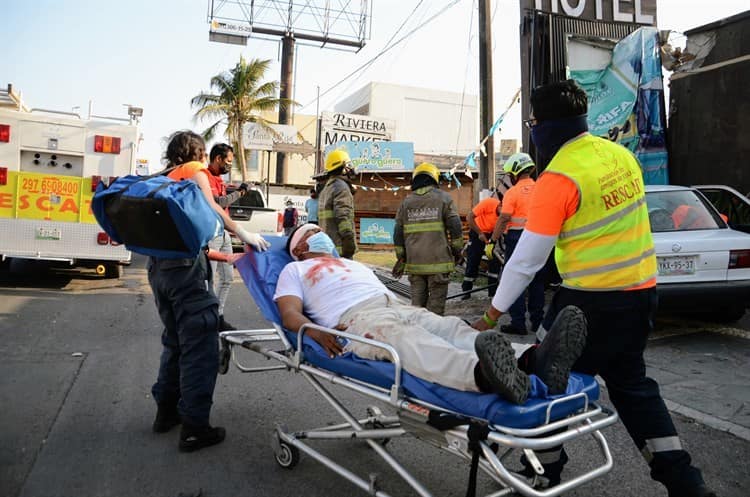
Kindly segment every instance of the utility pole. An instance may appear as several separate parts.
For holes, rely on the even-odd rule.
[[[479,51],[480,61],[479,65],[480,77],[480,134],[481,138],[488,136],[494,120],[493,105],[493,80],[492,57],[491,16],[490,0],[478,0]],[[479,175],[480,190],[490,188],[489,179],[490,172],[494,171],[494,138],[490,135],[485,143],[486,155],[480,156]]]
[[[295,40],[293,34],[286,34],[282,40],[281,76],[280,79],[280,98],[291,100],[293,95],[294,53],[295,47]],[[286,153],[277,152],[276,176],[276,184],[283,184],[285,181],[285,176],[288,166],[288,158]],[[290,119],[292,111],[291,106],[287,107],[279,106],[279,124],[291,124]]]

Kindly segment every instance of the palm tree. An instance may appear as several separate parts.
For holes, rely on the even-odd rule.
[[[221,125],[226,126],[225,135],[236,151],[240,163],[243,181],[247,180],[247,170],[242,133],[245,123],[256,123],[269,130],[272,123],[261,116],[262,112],[275,110],[279,107],[285,108],[295,103],[291,100],[277,97],[279,86],[278,81],[266,82],[261,81],[272,61],[255,59],[247,61],[242,56],[234,68],[212,77],[210,81],[211,89],[216,93],[202,92],[191,99],[191,106],[198,109],[194,115],[195,120],[211,119],[216,121],[203,132],[203,137],[209,141]]]

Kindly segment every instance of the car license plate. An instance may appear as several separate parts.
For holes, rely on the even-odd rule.
[[[36,239],[43,240],[61,240],[61,229],[57,228],[41,227],[37,229]]]
[[[696,256],[670,256],[668,257],[657,257],[658,272],[660,276],[681,275],[695,274],[696,264]]]

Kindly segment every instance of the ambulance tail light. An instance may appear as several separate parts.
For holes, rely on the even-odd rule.
[[[728,265],[728,269],[750,268],[750,250],[731,250]]]
[[[277,212],[277,226],[276,230],[277,232],[281,232],[284,230],[283,225],[283,213],[279,212],[278,214]]]
[[[0,186],[3,186],[7,184],[8,178],[8,168],[4,167],[0,167]]]
[[[106,232],[99,232],[97,235],[97,243],[100,245],[105,245],[109,244],[110,240],[110,239]]]
[[[102,135],[94,135],[94,151],[101,153],[120,154],[121,141],[121,137],[117,137]]]
[[[4,124],[0,124],[0,142],[7,143],[10,141],[10,129],[11,131],[10,125]]]
[[[101,176],[95,175],[93,176],[92,177],[91,186],[91,190],[92,192],[96,192],[98,186],[102,179]]]

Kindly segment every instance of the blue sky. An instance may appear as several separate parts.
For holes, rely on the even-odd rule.
[[[207,90],[210,77],[233,66],[241,54],[248,58],[273,59],[266,79],[279,80],[279,44],[254,38],[244,47],[208,42],[207,0],[102,0],[95,2],[80,0],[5,0],[0,21],[0,46],[4,47],[0,63],[0,86],[11,83],[22,92],[27,106],[67,111],[78,105],[83,115],[92,99],[94,114],[126,117],[124,103],[145,108],[141,129],[144,138],[139,155],[154,164],[161,158],[164,137],[178,129],[203,130],[209,123],[193,123],[189,99],[202,90]],[[475,1],[462,0],[367,69],[321,98],[321,110],[332,109],[335,102],[373,80],[473,94],[478,94],[477,53]],[[298,47],[295,99],[306,107],[295,112],[314,114],[317,86],[323,92],[380,51],[406,17],[415,9],[420,0],[373,0],[372,36],[366,47],[356,54],[305,46]],[[517,0],[493,0],[494,15],[493,26],[495,93],[495,112],[499,114],[520,84]],[[747,10],[746,0],[658,0],[659,28],[681,31]],[[403,35],[453,1],[449,0],[425,0],[403,29]],[[499,137],[518,138],[521,117],[516,105]]]

